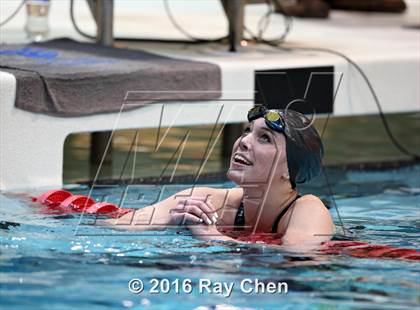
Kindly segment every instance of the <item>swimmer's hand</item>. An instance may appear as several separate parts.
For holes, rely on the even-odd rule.
[[[191,198],[179,200],[177,204],[170,210],[171,224],[174,225],[194,225],[201,224],[212,225],[217,222],[218,216],[212,203],[210,198],[206,197],[191,197]]]

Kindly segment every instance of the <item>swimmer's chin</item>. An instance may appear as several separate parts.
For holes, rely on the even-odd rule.
[[[226,174],[227,178],[231,181],[238,185],[240,185],[244,183],[244,171],[230,168]]]

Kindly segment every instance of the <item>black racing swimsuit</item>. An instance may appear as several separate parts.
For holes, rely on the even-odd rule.
[[[237,231],[244,230],[245,222],[244,205],[242,200],[241,203],[236,214],[236,216],[234,222],[235,227],[234,230]],[[290,208],[295,202],[295,201],[301,197],[300,195],[297,195],[295,199],[292,200],[287,207],[283,209],[277,217],[273,224],[272,228],[271,233],[277,233],[277,227],[281,219]]]

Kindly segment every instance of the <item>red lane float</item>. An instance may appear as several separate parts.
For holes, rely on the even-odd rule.
[[[92,214],[101,213],[107,213],[116,212],[119,208],[115,204],[104,202],[97,202],[99,203],[95,203],[88,208],[86,209],[86,213]]]
[[[86,196],[80,195],[72,195],[61,202],[59,208],[63,210],[67,210],[70,212],[82,212],[87,209],[94,204],[96,204],[94,200]]]
[[[76,195],[64,190],[51,190],[44,193],[38,197],[33,199],[33,201],[40,203],[48,208],[47,213],[56,213],[58,212],[63,214],[74,213],[100,214],[115,218],[119,217],[133,210],[134,209],[120,208],[114,204],[106,202],[96,202],[89,197],[82,195]]]
[[[319,251],[323,254],[337,255],[342,254],[348,255],[353,257],[362,258],[394,259],[398,259],[414,261],[420,261],[420,252],[414,249],[402,248],[395,248],[390,246],[370,244],[366,242],[356,241],[330,241],[322,243],[321,247]],[[281,245],[281,241],[282,235],[267,233],[256,233],[244,236],[236,236],[236,239],[247,242],[268,244]]]
[[[133,210],[134,209],[124,208],[120,208],[116,205],[111,203],[105,202],[99,202],[92,205],[88,208],[87,207],[86,213],[91,214],[106,214],[110,217],[115,218],[117,218]]]
[[[364,258],[398,259],[420,261],[420,252],[414,249],[402,248],[395,248],[390,246],[370,244],[365,242],[347,241],[330,241],[322,244],[321,252],[327,254],[345,254],[353,257]]]
[[[69,192],[64,190],[51,190],[34,199],[34,201],[38,202],[47,207],[51,211],[56,211],[64,213],[79,213],[84,212],[90,214],[102,214],[113,218],[117,218],[133,210],[134,209],[120,208],[115,204],[104,202],[96,202],[92,199],[86,196],[80,195],[73,195]],[[388,246],[370,244],[366,242],[356,241],[331,241],[325,242],[321,245],[320,252],[326,254],[345,254],[353,257],[364,258],[397,259],[420,261],[420,252],[414,249],[402,248],[395,248]],[[260,243],[281,245],[281,235],[277,234],[262,233],[243,236],[237,236],[238,240],[256,243]]]
[[[73,195],[69,192],[64,190],[50,190],[41,195],[34,200],[38,202],[49,207],[53,207],[53,208],[57,207],[66,199]]]

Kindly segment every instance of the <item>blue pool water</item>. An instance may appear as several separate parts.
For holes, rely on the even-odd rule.
[[[6,194],[0,194],[1,241],[0,282],[1,307],[5,309],[141,309],[227,309],[274,309],[414,309],[420,305],[419,263],[412,261],[356,258],[345,255],[321,255],[312,257],[281,252],[259,244],[247,245],[197,240],[186,232],[178,235],[165,231],[136,234],[88,224],[92,219],[75,216],[58,216],[41,214],[38,207],[30,205],[27,200]],[[377,244],[420,249],[420,207],[420,165],[396,170],[376,172],[328,171],[334,197],[342,220],[355,239]],[[140,207],[159,199],[160,195],[167,196],[188,186],[172,185],[164,188],[157,186],[133,186],[128,189],[125,202],[126,206]],[[240,282],[244,279],[278,282],[288,283],[288,294],[246,294],[240,291]],[[168,294],[151,294],[149,281],[153,278],[170,281],[192,279],[192,293],[175,293],[173,288]],[[198,292],[198,283],[200,279],[235,283],[231,296]],[[95,198],[118,202],[125,187],[96,188],[93,192]],[[302,192],[314,192],[332,205],[332,198],[321,178],[311,184],[302,188]],[[137,295],[128,291],[128,281],[133,278],[139,278],[145,282],[145,291]],[[80,186],[71,188],[71,192],[86,194],[90,189]],[[333,206],[331,211],[337,224],[339,219]],[[218,187],[232,187],[231,183],[221,183]]]

